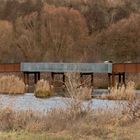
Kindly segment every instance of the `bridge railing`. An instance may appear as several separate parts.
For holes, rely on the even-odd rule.
[[[26,72],[73,72],[90,73],[112,73],[112,64],[110,63],[21,63],[21,71]]]
[[[127,73],[140,73],[140,63],[117,63],[115,64],[114,62],[113,67],[114,68],[112,68],[114,73],[122,73],[120,72],[124,73],[122,72]]]
[[[0,72],[20,72],[20,63],[10,63],[12,64],[8,63],[10,64],[0,64]]]

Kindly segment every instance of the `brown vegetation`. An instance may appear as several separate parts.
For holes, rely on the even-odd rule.
[[[95,39],[94,45],[103,51],[102,59],[105,60],[103,59],[107,58],[116,62],[132,61],[139,62],[140,58],[139,59],[140,46],[139,48],[140,36],[139,28],[140,20],[140,14],[132,14],[128,19],[124,19],[115,24],[111,25],[108,29],[100,33]]]
[[[47,81],[42,79],[43,80],[38,81],[35,88],[35,92],[34,90],[35,93],[34,93],[36,97],[44,98],[49,97],[53,95],[53,89],[52,85],[49,85],[51,84]]]
[[[108,94],[105,94],[100,97],[104,99],[115,100],[134,100],[136,98],[135,89],[135,83],[132,81],[130,81],[125,85],[118,86],[116,83],[116,86],[111,88]]]
[[[91,96],[93,88],[92,87],[88,87],[83,84],[85,83],[81,84],[80,78],[79,80],[79,75],[76,73],[67,73],[66,76],[67,76],[66,87],[66,88],[68,92],[68,96],[74,100],[77,100],[78,98],[78,102],[80,100],[90,100],[92,97]]]
[[[20,0],[6,1],[2,0],[0,6],[0,48],[1,50],[0,55],[2,56],[0,62],[9,62],[32,61],[42,61],[73,62],[90,62],[106,60],[110,59],[116,61],[129,61],[127,60],[138,61],[140,59],[138,54],[139,50],[139,17],[140,5],[138,0],[130,1],[132,0],[120,0],[116,2],[108,0],[72,0],[68,1],[62,0],[33,0],[35,1],[30,0],[18,1]],[[127,54],[127,58],[125,57]]]
[[[88,102],[86,107],[84,107],[82,103],[79,99],[75,100],[76,98],[73,101],[69,102],[71,101],[66,102],[68,107],[64,108],[59,108],[53,109],[47,112],[47,114],[44,114],[40,112],[32,112],[31,110],[23,112],[18,111],[18,112],[13,110],[9,107],[4,109],[0,108],[0,121],[1,119],[0,127],[0,131],[24,131],[34,133],[41,132],[50,133],[54,135],[67,135],[67,134],[71,136],[71,139],[76,139],[80,140],[97,138],[98,139],[113,139],[118,138],[116,139],[122,138],[124,139],[128,137],[128,133],[130,134],[128,139],[134,139],[132,138],[137,137],[137,133],[136,136],[132,135],[130,127],[139,128],[136,124],[140,122],[139,117],[140,119],[139,100],[134,100],[130,102],[129,101],[127,106],[124,106],[123,110],[116,109],[112,111],[113,110],[108,110],[107,108],[100,110],[93,110],[89,101],[89,104]],[[123,129],[123,132],[128,132],[127,134],[122,132]]]
[[[7,94],[23,94],[25,91],[25,86],[24,82],[20,79],[18,79],[20,78],[13,75],[11,76],[4,76],[0,77],[0,93]]]

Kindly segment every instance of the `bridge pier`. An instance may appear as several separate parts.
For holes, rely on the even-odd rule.
[[[110,87],[114,87],[116,84],[116,76],[118,76],[118,84],[117,82],[118,86],[117,84],[118,87],[123,84],[124,86],[126,84],[125,77],[125,73],[124,72],[122,73],[108,73],[108,86]]]
[[[80,73],[80,77],[81,85],[85,84],[84,83],[83,75],[84,76],[90,76],[91,78],[90,82],[91,86],[94,86],[94,74],[92,73]]]
[[[40,72],[35,72],[34,75],[34,83],[36,84],[40,79]]]
[[[126,81],[125,72],[121,75],[123,75],[122,81],[123,79],[123,83],[126,87]]]
[[[93,85],[94,87],[94,74],[92,73],[80,73],[80,77],[81,85],[85,84],[84,83],[83,75],[84,76],[90,76],[91,78],[90,82],[92,87]],[[55,76],[58,75],[62,75],[62,81],[65,86],[66,78],[65,73],[61,72],[63,73],[59,72],[51,72],[51,76],[52,84],[53,84],[55,80]]]
[[[52,84],[54,84],[55,79],[55,75],[62,75],[62,80],[64,86],[65,84],[65,82],[66,78],[65,73],[61,72],[51,72],[51,76]]]
[[[122,85],[125,85],[126,84],[125,79],[125,73],[123,72],[124,73],[120,73],[116,74],[118,75],[118,87]]]
[[[25,85],[29,85],[29,73],[28,72],[24,72],[23,74],[24,76],[23,75],[23,80],[25,84]]]
[[[36,84],[39,79],[40,81],[40,72],[23,72],[23,80],[26,85],[29,85],[30,74],[34,74],[34,84]]]

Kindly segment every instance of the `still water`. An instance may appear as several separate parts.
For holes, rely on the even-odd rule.
[[[30,110],[28,109],[35,111],[47,112],[49,110],[55,108],[65,107],[67,106],[66,102],[67,103],[72,99],[68,98],[58,97],[53,97],[45,99],[36,98],[32,93],[25,93],[27,94],[16,96],[4,95],[0,95],[0,106],[5,108],[6,107],[12,107],[15,111],[18,110]],[[90,102],[91,107],[94,109],[105,109],[103,108],[114,109],[112,110],[119,108],[124,107],[126,103],[125,101],[113,101],[107,100],[93,99],[90,101],[83,101],[83,105],[85,106]]]

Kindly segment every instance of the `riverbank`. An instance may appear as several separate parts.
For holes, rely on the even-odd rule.
[[[107,123],[99,122],[90,124],[86,123],[83,126],[83,122],[82,124],[79,128],[77,127],[72,127],[73,130],[62,130],[51,132],[52,131],[40,132],[42,131],[34,132],[30,132],[26,130],[11,130],[0,132],[0,140],[139,140],[140,136],[140,120],[134,121],[126,122],[123,124],[114,124],[109,121]]]
[[[19,132],[0,132],[0,140],[139,140],[140,136],[140,125],[137,125],[135,122],[135,124],[127,126],[128,127],[122,127],[112,128],[112,130],[108,130],[104,132],[102,132],[102,130],[97,129],[101,132],[99,132],[96,130],[97,135],[96,133],[95,137],[94,135],[90,136],[80,136],[74,137],[67,132],[51,133],[50,134],[44,133],[37,133]],[[140,124],[139,122],[138,124]]]
[[[140,121],[138,121],[131,124],[124,126],[112,126],[108,127],[104,125],[100,126],[97,128],[92,130],[87,136],[83,135],[75,134],[74,136],[72,133],[65,131],[53,133],[40,132],[36,133],[32,133],[25,131],[16,131],[4,132],[0,132],[0,140],[139,140],[140,136]]]

